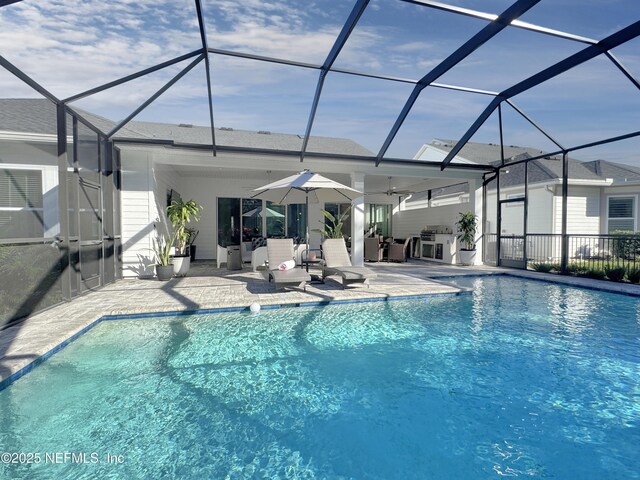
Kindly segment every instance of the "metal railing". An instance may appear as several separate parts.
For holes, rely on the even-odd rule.
[[[590,269],[594,268],[601,269],[608,265],[617,267],[634,268],[640,265],[640,234],[614,234],[612,235],[568,235],[568,250],[569,264],[576,266]]]
[[[587,269],[602,269],[607,266],[619,266],[627,269],[640,268],[640,234],[610,234],[604,235],[590,234],[576,235],[567,235],[568,251],[568,263],[570,268]],[[534,263],[548,263],[560,265],[562,254],[562,234],[529,234],[525,236],[502,236],[500,246],[500,258],[507,261],[524,260],[525,244],[527,265]],[[485,234],[483,260],[485,264],[497,265],[497,234]]]
[[[497,252],[496,246],[497,238],[497,234],[492,233],[490,234],[485,233],[483,236],[483,263],[489,265],[497,265],[497,260],[496,256]]]

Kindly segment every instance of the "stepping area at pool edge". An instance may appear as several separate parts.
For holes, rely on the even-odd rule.
[[[246,270],[230,272],[225,269],[217,269],[208,262],[197,262],[188,277],[173,279],[167,283],[154,280],[130,279],[122,280],[35,315],[22,322],[0,331],[0,383],[105,316],[150,313],[183,312],[201,310],[246,307],[256,302],[262,305],[290,305],[391,298],[396,297],[451,294],[462,293],[461,289],[448,284],[437,277],[464,275],[505,274],[534,278],[584,287],[640,296],[640,286],[545,274],[492,267],[461,267],[438,265],[416,261],[403,264],[381,264],[371,265],[378,275],[369,288],[362,286],[344,289],[336,280],[329,278],[326,283],[309,285],[306,292],[296,289],[275,292],[273,284],[266,282],[261,272]]]

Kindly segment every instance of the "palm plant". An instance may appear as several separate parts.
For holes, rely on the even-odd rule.
[[[185,202],[179,197],[169,205],[166,210],[167,216],[174,229],[176,247],[177,255],[185,255],[187,243],[191,234],[187,230],[187,225],[192,219],[199,222],[199,212],[203,207],[197,204],[192,200]]]
[[[349,214],[351,208],[348,208],[341,214],[336,217],[328,211],[323,209],[321,210],[324,216],[328,221],[330,223],[319,222],[323,224],[323,228],[313,230],[320,233],[324,237],[334,239],[343,238],[343,234],[342,229],[344,225],[345,221]]]

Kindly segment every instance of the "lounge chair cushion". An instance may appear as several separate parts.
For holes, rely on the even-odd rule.
[[[309,274],[303,269],[295,268],[296,269],[282,271],[280,270],[270,270],[269,272],[272,277],[277,284],[284,283],[295,283],[310,282],[311,278]]]
[[[365,267],[349,266],[351,267],[327,268],[327,275],[338,275],[347,280],[363,280],[376,278],[377,274],[371,270]]]

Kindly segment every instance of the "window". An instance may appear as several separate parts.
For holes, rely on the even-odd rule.
[[[305,204],[280,205],[267,201],[256,199],[220,198],[218,200],[218,244],[223,247],[240,244],[240,242],[251,242],[255,239],[263,237],[266,231],[266,238],[303,237],[305,233],[306,221]]]
[[[263,204],[262,200],[254,199],[241,199],[242,209],[242,242],[250,242],[255,238],[259,238],[263,236],[262,220],[265,213],[263,210]],[[270,213],[267,210],[267,215]]]
[[[266,229],[268,238],[281,238],[285,236],[286,232],[286,205],[280,205],[267,201],[266,204]]]
[[[618,231],[636,231],[635,212],[635,196],[627,196],[625,197],[608,197],[608,225],[607,232],[610,233]]]
[[[304,238],[306,234],[307,217],[305,204],[291,204],[287,206],[287,235],[293,238]]]
[[[391,205],[385,204],[365,204],[364,213],[365,211],[365,223],[366,235],[383,235],[385,238],[391,236],[391,214],[392,210]],[[324,209],[336,217],[347,212],[342,230],[345,237],[351,237],[351,222],[350,211],[352,207],[350,203],[326,203]],[[325,217],[325,226],[328,226],[330,222]]]
[[[387,237],[391,236],[391,206],[387,204],[365,204],[365,227],[368,227],[368,231],[373,234]]]
[[[0,230],[2,239],[43,237],[44,232],[42,170],[14,169],[0,169]]]

